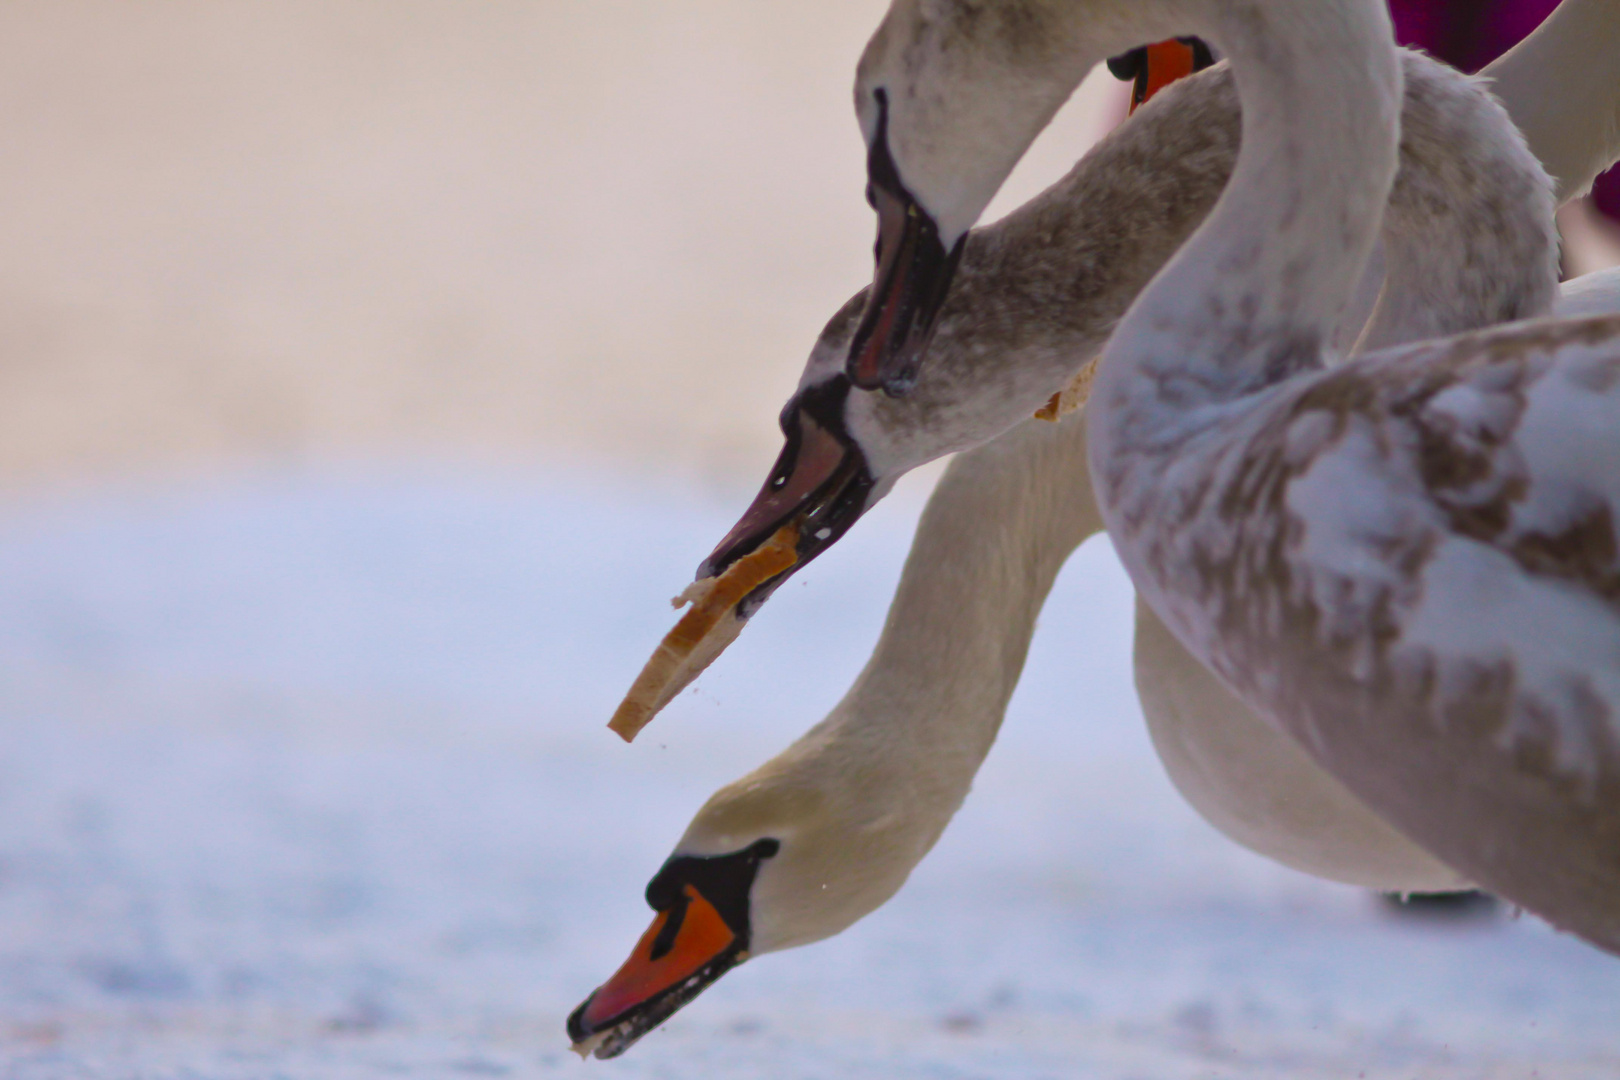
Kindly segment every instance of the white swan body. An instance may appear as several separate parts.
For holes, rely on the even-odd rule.
[[[1608,509],[1617,495],[1595,475],[1619,453],[1599,419],[1612,405],[1592,389],[1614,370],[1620,318],[1541,326],[1454,345],[1422,347],[1277,398],[1235,468],[1251,469],[1274,522],[1245,522],[1220,542],[1244,551],[1270,545],[1276,562],[1249,567],[1242,586],[1249,608],[1206,592],[1203,608],[1181,599],[1195,584],[1171,575],[1170,558],[1205,556],[1213,522],[1180,520],[1184,548],[1136,550],[1137,574],[1157,573],[1176,626],[1239,692],[1311,749],[1318,761],[1432,851],[1488,886],[1607,947],[1615,948],[1617,805],[1615,733],[1610,719],[1620,647],[1607,603],[1614,548]],[[1315,425],[1323,441],[1283,466],[1292,449],[1265,440],[1304,439]],[[1467,365],[1464,351],[1510,353],[1496,364]],[[1338,411],[1346,395],[1363,395],[1368,404],[1347,416]],[[1295,551],[1268,525],[1305,532]],[[1291,581],[1298,596],[1279,597],[1275,581]],[[1268,664],[1257,659],[1262,648],[1276,648]],[[1437,388],[1437,369],[1452,379]]]
[[[1134,658],[1138,691],[1156,749],[1175,786],[1206,820],[1235,841],[1289,866],[1329,878],[1390,890],[1419,891],[1457,887],[1462,879],[1396,831],[1311,760],[1297,742],[1261,720],[1186,651],[1145,603],[1138,599]],[[1531,36],[1482,72],[1554,180],[1555,199],[1561,203],[1582,194],[1620,154],[1620,0],[1566,0]],[[1561,318],[1620,313],[1619,267],[1564,282],[1552,312]],[[1397,323],[1379,344],[1396,344],[1423,336],[1420,324]],[[1410,282],[1419,263],[1410,244],[1397,255],[1397,274]],[[1349,341],[1358,337],[1352,310]],[[1432,267],[1446,281],[1444,265]]]

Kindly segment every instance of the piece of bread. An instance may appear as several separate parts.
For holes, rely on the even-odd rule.
[[[598,1049],[607,1040],[613,1029],[609,1028],[590,1035],[585,1039],[570,1046],[571,1050],[577,1054],[583,1060],[588,1060],[592,1053]]]
[[[1054,422],[1085,404],[1091,393],[1099,358],[1094,357],[1079,371],[1065,388],[1053,395],[1045,405],[1033,414],[1034,418]]]
[[[797,560],[798,523],[788,523],[754,551],[736,561],[717,577],[698,579],[672,602],[677,608],[688,603],[692,605],[654,651],[607,726],[628,742],[670,701],[689,684],[737,637],[745,621],[736,615],[736,605],[755,588],[793,566]]]

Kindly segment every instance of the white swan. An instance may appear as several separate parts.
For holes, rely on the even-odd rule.
[[[1244,105],[1244,150],[1217,209],[1133,306],[1105,350],[1089,420],[1091,467],[1109,531],[1138,588],[1193,653],[1379,813],[1462,873],[1605,949],[1620,950],[1620,625],[1615,599],[1620,318],[1544,321],[1377,353],[1322,372],[1322,352],[1369,253],[1395,170],[1401,76],[1382,5],[1370,0],[1309,4],[1210,3],[1122,4],[1098,0],[1052,7],[1046,32],[1070,54],[1093,60],[1124,30],[1143,37],[1194,29],[1231,57]],[[930,22],[909,6],[889,21],[890,42],[862,72],[872,114],[896,107],[872,132],[897,144],[894,173],[948,246],[982,208],[1024,146],[1045,98],[1073,85],[1066,71],[1011,56],[982,26],[936,50],[961,22]],[[977,63],[1026,80],[1022,95],[972,69]],[[994,128],[962,119],[990,114]]]
[[[1178,791],[1210,822],[1230,838],[1296,869],[1378,888],[1416,891],[1444,887],[1442,876],[1425,885],[1417,872],[1431,857],[1396,832],[1307,757],[1294,740],[1280,734],[1234,698],[1180,643],[1139,597],[1134,658],[1137,687],[1155,746]],[[1620,0],[1566,0],[1531,36],[1482,72],[1553,176],[1560,204],[1582,194],[1620,152]],[[1620,313],[1620,266],[1565,282],[1553,312],[1562,318]],[[1387,343],[1394,344],[1416,335],[1403,326]]]
[[[1564,0],[1534,32],[1482,71],[1524,134],[1530,148],[1554,179],[1557,200],[1562,203],[1589,190],[1594,179],[1615,160],[1620,142],[1620,49],[1615,46],[1620,26],[1620,0]]]
[[[1027,424],[955,462],[929,503],[884,633],[864,674],[833,714],[789,751],[709,801],[648,893],[661,915],[626,967],[574,1014],[570,1034],[603,1056],[620,1052],[728,967],[744,946],[757,953],[815,940],[842,929],[886,900],[938,837],[987,752],[1019,673],[1037,611],[1061,562],[1101,523],[1085,490],[1084,424],[1075,416],[1061,425]],[[977,233],[963,256],[959,286],[945,310],[927,374],[909,399],[843,392],[836,414],[825,411],[861,302],[858,296],[828,325],[783,425],[791,434],[807,425],[853,436],[880,482],[967,441],[979,441],[1029,412],[1098,347],[1131,298],[1208,209],[1236,157],[1238,117],[1230,76],[1218,70],[1168,92],[1095,150],[1065,181],[1002,223]],[[1544,310],[1553,297],[1553,250],[1544,174],[1513,137],[1502,115],[1457,74],[1415,57],[1409,91],[1408,157],[1424,164],[1392,194],[1391,230],[1411,229],[1459,255],[1479,241],[1515,255],[1486,289],[1462,289],[1447,299],[1451,329]],[[1369,812],[1293,745],[1233,702],[1214,742],[1238,736],[1218,775],[1223,784],[1262,761],[1286,776],[1266,789],[1272,804],[1257,811],[1253,792],[1237,816],[1223,808],[1231,795],[1193,803],[1236,838],[1312,871],[1381,887],[1442,888],[1461,884],[1456,875]],[[1198,793],[1213,790],[1185,766],[1197,760],[1163,744],[1161,724],[1154,733],[1179,785]],[[1462,180],[1445,213],[1433,215],[1435,187]],[[1473,220],[1509,222],[1480,241]],[[1184,653],[1168,660],[1210,680]],[[760,498],[770,504],[781,486],[769,483]],[[994,378],[1012,369],[1026,373],[1018,382]],[[1159,710],[1180,721],[1174,699]],[[1458,124],[1479,135],[1458,142]],[[661,934],[670,950],[653,958]]]

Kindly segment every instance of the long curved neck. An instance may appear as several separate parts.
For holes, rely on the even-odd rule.
[[[1085,429],[1077,415],[1060,425],[1031,420],[998,441],[957,457],[941,480],[926,509],[878,646],[856,683],[827,717],[775,758],[713,795],[681,839],[677,852],[711,854],[736,850],[740,839],[770,836],[783,841],[782,853],[754,884],[755,954],[791,947],[836,934],[889,900],[935,843],[967,794],[994,740],[1022,668],[1038,613],[1063,562],[1079,543],[1102,528],[1095,501],[1085,487]]]
[[[1560,204],[1588,190],[1597,175],[1620,157],[1620,0],[1565,0],[1532,34],[1480,73],[1493,81],[1493,89],[1523,131],[1530,147],[1556,181],[1556,198]]]
[[[1009,216],[971,232],[921,380],[906,398],[860,393],[851,400],[883,434],[881,448],[897,460],[877,462],[887,472],[983,442],[1027,417],[1101,350],[1121,316],[1206,217],[1231,179],[1241,144],[1241,112],[1231,70],[1221,67],[1178,81],[1096,145],[1064,178]],[[1544,171],[1524,146],[1511,121],[1470,79],[1424,56],[1401,50],[1405,77],[1399,170],[1382,221],[1383,259],[1363,274],[1362,295],[1343,315],[1338,352],[1375,348],[1547,313],[1556,292],[1557,250]]]
[[[1107,405],[1129,401],[1131,407],[1109,431],[1142,446],[1175,442],[1185,433],[1189,410],[1232,400],[1317,363],[1370,251],[1396,170],[1403,83],[1382,0],[1215,4],[1209,33],[1231,60],[1243,112],[1243,145],[1233,177],[1207,221],[1131,308],[1106,352],[1096,392]]]
[[[873,463],[885,472],[912,468],[928,460],[983,443],[1026,419],[1100,352],[1121,315],[1205,217],[1229,178],[1239,147],[1239,112],[1228,72],[1219,70],[1195,76],[1160,96],[1173,98],[1170,107],[1156,99],[1093,147],[1061,180],[1004,218],[971,232],[930,348],[930,360],[913,392],[897,399],[877,392],[853,395],[850,408],[871,416],[865,423],[884,432],[880,445],[895,461],[878,456]]]
[[[1064,561],[1082,541],[1102,528],[1086,479],[1084,426],[1079,415],[1057,425],[1031,420],[1002,438],[956,458],[938,484],[926,508],[879,641],[865,669],[832,714],[804,740],[816,746],[815,756],[861,763],[847,774],[860,775],[880,756],[891,779],[885,789],[864,793],[883,804],[868,809],[910,817],[923,842],[914,853],[920,859],[960,804],[996,736],[1022,669],[1038,614]]]

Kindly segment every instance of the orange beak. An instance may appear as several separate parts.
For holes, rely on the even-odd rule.
[[[1134,113],[1136,109],[1166,87],[1182,78],[1212,66],[1215,62],[1214,54],[1200,38],[1183,36],[1132,49],[1108,59],[1107,66],[1116,77],[1132,84],[1130,112]]]
[[[1198,70],[1197,59],[1192,45],[1178,39],[1172,39],[1147,46],[1144,67],[1133,87],[1131,112],[1168,85]]]
[[[658,913],[627,961],[568,1018],[568,1032],[581,1056],[594,1052],[599,1059],[617,1056],[648,1031],[655,1028],[708,985],[747,956],[738,937],[714,906],[690,883],[682,888],[684,902]]]

